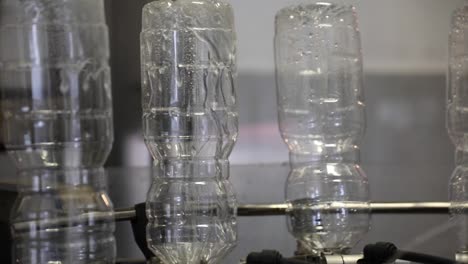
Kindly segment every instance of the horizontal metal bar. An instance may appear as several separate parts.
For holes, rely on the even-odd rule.
[[[355,203],[332,202],[327,204],[313,205],[309,208],[312,210],[330,210],[330,211],[342,209],[359,210],[369,210],[373,214],[448,214],[449,212],[450,203],[446,202],[379,202],[367,204]],[[255,204],[247,205],[240,205],[238,208],[238,216],[270,216],[285,215],[289,208],[288,204]],[[116,210],[116,221],[128,221],[135,217],[135,213],[134,209],[125,209],[121,210]]]
[[[238,216],[266,216],[285,215],[289,206],[286,204],[259,204],[255,205],[251,204],[252,205],[240,205],[238,208]]]
[[[362,259],[364,257],[361,255],[327,255],[325,256],[326,262],[328,264],[354,264],[358,262],[358,260]],[[410,262],[402,260],[396,260],[396,261],[392,263],[397,264],[399,264],[410,263]]]
[[[372,214],[448,214],[450,210],[450,202],[396,202],[392,203],[386,202],[388,203],[370,203],[370,209]]]
[[[368,204],[343,202],[332,202],[326,204],[312,205],[306,209],[325,211],[333,211],[345,209],[360,211],[369,209],[372,214],[449,214],[450,203],[444,202],[420,202],[372,203]],[[238,207],[238,216],[270,216],[285,215],[289,208],[288,204],[266,204],[262,205],[242,205]],[[39,225],[43,228],[52,227],[63,224],[86,222],[91,215],[95,220],[104,219],[111,217],[110,213],[92,213],[77,216],[71,219],[67,218],[61,218],[42,220]],[[119,209],[115,210],[114,217],[117,222],[130,221],[136,217],[136,213],[134,208],[127,208],[125,209]],[[19,229],[30,228],[30,224],[36,227],[38,226],[36,222],[22,222],[13,224],[15,229]]]
[[[128,208],[124,209],[119,209],[115,210],[115,218],[117,222],[119,222],[130,221],[136,217],[136,212],[134,208]]]
[[[339,202],[332,202],[324,204],[312,205],[307,208],[311,210],[330,211],[334,211],[344,209],[355,210],[357,211],[368,210],[373,214],[449,214],[450,203],[446,202],[382,202],[366,204],[359,203]],[[238,216],[254,216],[277,215],[283,215],[287,213],[289,207],[288,204],[272,204],[268,205],[242,205],[238,207]]]
[[[400,202],[370,203],[369,205],[358,203],[351,203],[333,202],[326,204],[314,205],[310,207],[313,210],[329,210],[331,211],[340,209],[361,210],[369,210],[373,214],[449,214],[450,203],[446,202]],[[237,209],[238,216],[266,216],[285,215],[289,208],[288,204],[248,204],[244,205],[240,205]],[[114,218],[118,221],[128,221],[135,217],[135,209],[116,210]]]

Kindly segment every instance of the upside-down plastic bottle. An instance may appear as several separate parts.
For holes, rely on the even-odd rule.
[[[112,147],[113,133],[108,39],[104,13],[104,0],[78,0],[74,1],[56,0],[5,0],[0,3],[0,63],[1,115],[4,142],[8,152],[15,162],[18,169],[18,186],[19,196],[11,216],[15,256],[15,263],[115,263],[115,249],[113,207],[105,189],[105,173],[102,167]]]
[[[276,19],[275,50],[279,125],[282,137],[289,148],[291,171],[286,184],[286,200],[290,204],[289,221],[290,232],[311,252],[340,253],[345,252],[361,239],[369,228],[369,202],[368,179],[359,164],[359,145],[365,129],[365,109],[362,82],[362,61],[360,37],[354,8],[326,2],[286,7],[277,13]]]
[[[223,256],[235,246],[237,237],[236,222],[236,200],[229,181],[229,156],[236,141],[238,130],[238,119],[235,90],[236,66],[236,39],[232,8],[227,2],[220,0],[164,0],[148,3],[143,9],[143,26],[141,34],[141,53],[143,128],[146,144],[154,159],[155,173],[153,183],[147,197],[147,214],[149,221],[147,229],[147,240],[152,251],[166,264],[219,263]]]

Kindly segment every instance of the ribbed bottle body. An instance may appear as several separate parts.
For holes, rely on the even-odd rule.
[[[164,1],[152,2],[144,6],[141,37],[141,56],[143,131],[146,144],[154,159],[154,180],[147,197],[147,214],[149,221],[147,229],[148,245],[165,264],[218,263],[235,246],[237,238],[236,219],[236,199],[229,180],[229,156],[237,139],[238,129],[238,116],[235,90],[236,68],[236,38],[232,8],[225,1],[209,0],[196,1],[188,0]]]
[[[309,163],[292,168],[286,184],[286,199],[290,206],[289,211],[288,228],[295,238],[301,241],[304,248],[313,253],[345,253],[353,247],[368,232],[370,224],[369,196],[368,181],[365,173],[358,164],[336,163]]]
[[[113,140],[112,103],[109,60],[108,30],[105,21],[103,0],[27,0],[23,1],[5,0],[0,3],[0,68],[1,118],[4,143],[9,154],[15,162],[18,170],[18,197],[11,218],[15,263],[33,264],[54,263],[114,263],[116,254],[115,246],[113,206],[106,192],[103,166],[111,149]]]
[[[365,110],[362,75],[362,60],[360,36],[355,12],[353,7],[324,2],[286,7],[277,13],[276,20],[275,49],[279,128],[282,136],[290,151],[291,172],[286,183],[286,200],[290,204],[289,223],[290,232],[312,253],[324,252],[333,253],[343,253],[359,241],[369,228],[369,194],[367,177],[359,165],[359,145],[365,129]],[[330,204],[357,204],[360,210],[348,209],[345,205],[341,208],[330,209]]]
[[[87,0],[70,1],[56,0],[51,1],[31,0],[24,1],[6,0],[1,3],[0,35],[5,36],[0,39],[0,84],[2,95],[2,117],[5,145],[19,168],[58,167],[102,166],[110,151],[113,139],[112,116],[112,105],[110,79],[108,34],[105,22],[103,1]]]
[[[325,155],[335,155],[339,156],[355,151],[365,130],[365,119],[364,102],[362,86],[362,58],[360,46],[360,35],[356,32],[357,24],[354,14],[347,6],[342,6],[319,4],[312,4],[286,8],[280,11],[276,17],[275,51],[276,57],[276,70],[278,93],[278,107],[280,131],[291,152],[297,155],[315,155],[321,157]]]
[[[237,203],[231,184],[228,179],[229,175],[229,165],[227,161],[221,162],[210,160],[167,160],[155,166],[155,177],[147,199],[147,214],[149,221],[147,228],[148,235],[147,239],[150,247],[164,263],[221,263],[222,258],[230,251],[237,241],[237,228],[236,213]]]
[[[97,264],[111,264],[115,263],[116,250],[115,246],[113,205],[106,191],[106,184],[105,173],[103,169],[43,169],[25,170],[19,173],[19,196],[12,211],[11,217],[14,242],[13,249],[16,263],[27,264],[60,263]]]
[[[141,63],[142,70],[144,135],[147,146],[155,159],[176,158],[228,158],[237,137],[238,123],[235,89],[236,66],[235,61],[235,35],[232,10],[227,3],[215,1],[180,1],[158,1],[147,4],[143,10],[143,27],[141,35]]]

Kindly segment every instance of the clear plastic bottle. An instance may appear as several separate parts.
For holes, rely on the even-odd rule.
[[[108,36],[104,13],[104,5],[102,0],[79,0],[75,1],[55,0],[46,1],[38,0],[4,0],[0,5],[0,82],[2,101],[2,123],[5,145],[19,168],[102,166],[110,151],[113,139],[112,120],[112,105],[110,79]]]
[[[326,2],[285,7],[276,16],[275,50],[278,97],[279,125],[282,136],[290,151],[291,172],[286,183],[286,199],[290,204],[289,225],[291,233],[312,252],[324,252],[341,253],[353,246],[369,230],[369,198],[367,177],[359,165],[359,144],[365,128],[365,109],[362,86],[362,61],[360,37],[354,8]]]
[[[15,263],[41,264],[46,263],[114,263],[115,255],[113,208],[104,186],[102,168],[112,147],[113,132],[108,39],[103,0],[23,0],[5,0],[0,3],[0,64],[1,118],[4,140],[9,155],[15,160],[18,170],[19,196],[11,217],[13,235],[15,246]]]
[[[221,263],[222,258],[235,246],[237,238],[236,211],[236,200],[229,180],[229,162],[218,162],[214,160],[164,160],[156,166],[155,178],[148,195],[147,206],[147,212],[149,223],[147,230],[148,234],[148,243],[150,247],[164,263],[186,263],[190,264],[209,263]]]
[[[468,94],[468,74],[466,70],[468,66],[468,48],[467,50],[468,36],[466,29],[468,26],[468,6],[465,6],[456,10],[453,15],[449,40],[449,61],[447,103],[447,126],[449,135],[456,149],[456,168],[451,177],[450,184],[451,213],[459,229],[459,253],[464,254],[468,254],[468,218],[467,214],[468,206],[468,195],[467,191],[468,185]]]
[[[217,263],[235,246],[237,237],[236,222],[236,200],[229,181],[229,163],[228,158],[236,141],[238,132],[238,119],[235,90],[236,66],[236,38],[232,8],[228,3],[222,0],[163,0],[149,3],[143,7],[143,26],[141,34],[141,54],[143,125],[145,141],[155,161],[155,178],[147,198],[148,232],[148,243],[153,252],[166,264]]]
[[[65,264],[115,264],[116,251],[114,233],[115,226],[114,221],[113,206],[106,191],[105,173],[103,169],[44,169],[24,170],[19,173],[19,187],[20,194],[12,211],[12,229],[14,240],[14,248],[15,263],[28,264],[61,263]]]

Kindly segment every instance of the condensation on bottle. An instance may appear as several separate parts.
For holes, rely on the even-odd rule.
[[[290,205],[288,226],[291,233],[312,253],[343,253],[356,244],[368,230],[370,222],[368,180],[359,163],[359,145],[365,129],[365,108],[363,92],[361,43],[355,11],[353,7],[324,2],[291,6],[281,9],[276,16],[275,48],[279,127],[282,136],[290,151],[291,171],[286,184],[286,199]],[[341,208],[332,207],[337,202],[343,204]]]
[[[236,199],[229,178],[229,156],[237,139],[238,129],[238,119],[235,90],[236,66],[236,38],[232,8],[228,3],[222,0],[164,0],[148,3],[143,9],[141,40],[141,59],[143,126],[145,142],[155,161],[154,181],[147,197],[147,214],[149,221],[147,236],[149,248],[165,263],[218,263],[235,246],[237,237],[236,222]]]
[[[468,83],[468,32],[466,31],[468,27],[468,6],[466,6],[457,9],[453,14],[449,39],[449,63],[447,95],[447,126],[449,135],[456,149],[456,167],[451,177],[449,186],[450,194],[452,219],[459,230],[458,235],[458,252],[468,252],[468,218],[467,214],[468,206],[468,194],[466,191],[468,188]]]
[[[1,2],[0,37],[0,82],[2,101],[2,116],[4,143],[19,168],[60,167],[102,166],[110,151],[113,139],[111,86],[110,79],[108,33],[104,13],[104,2],[100,0],[79,0],[75,1],[53,0],[48,1],[34,0],[19,1],[15,0],[6,0]]]

